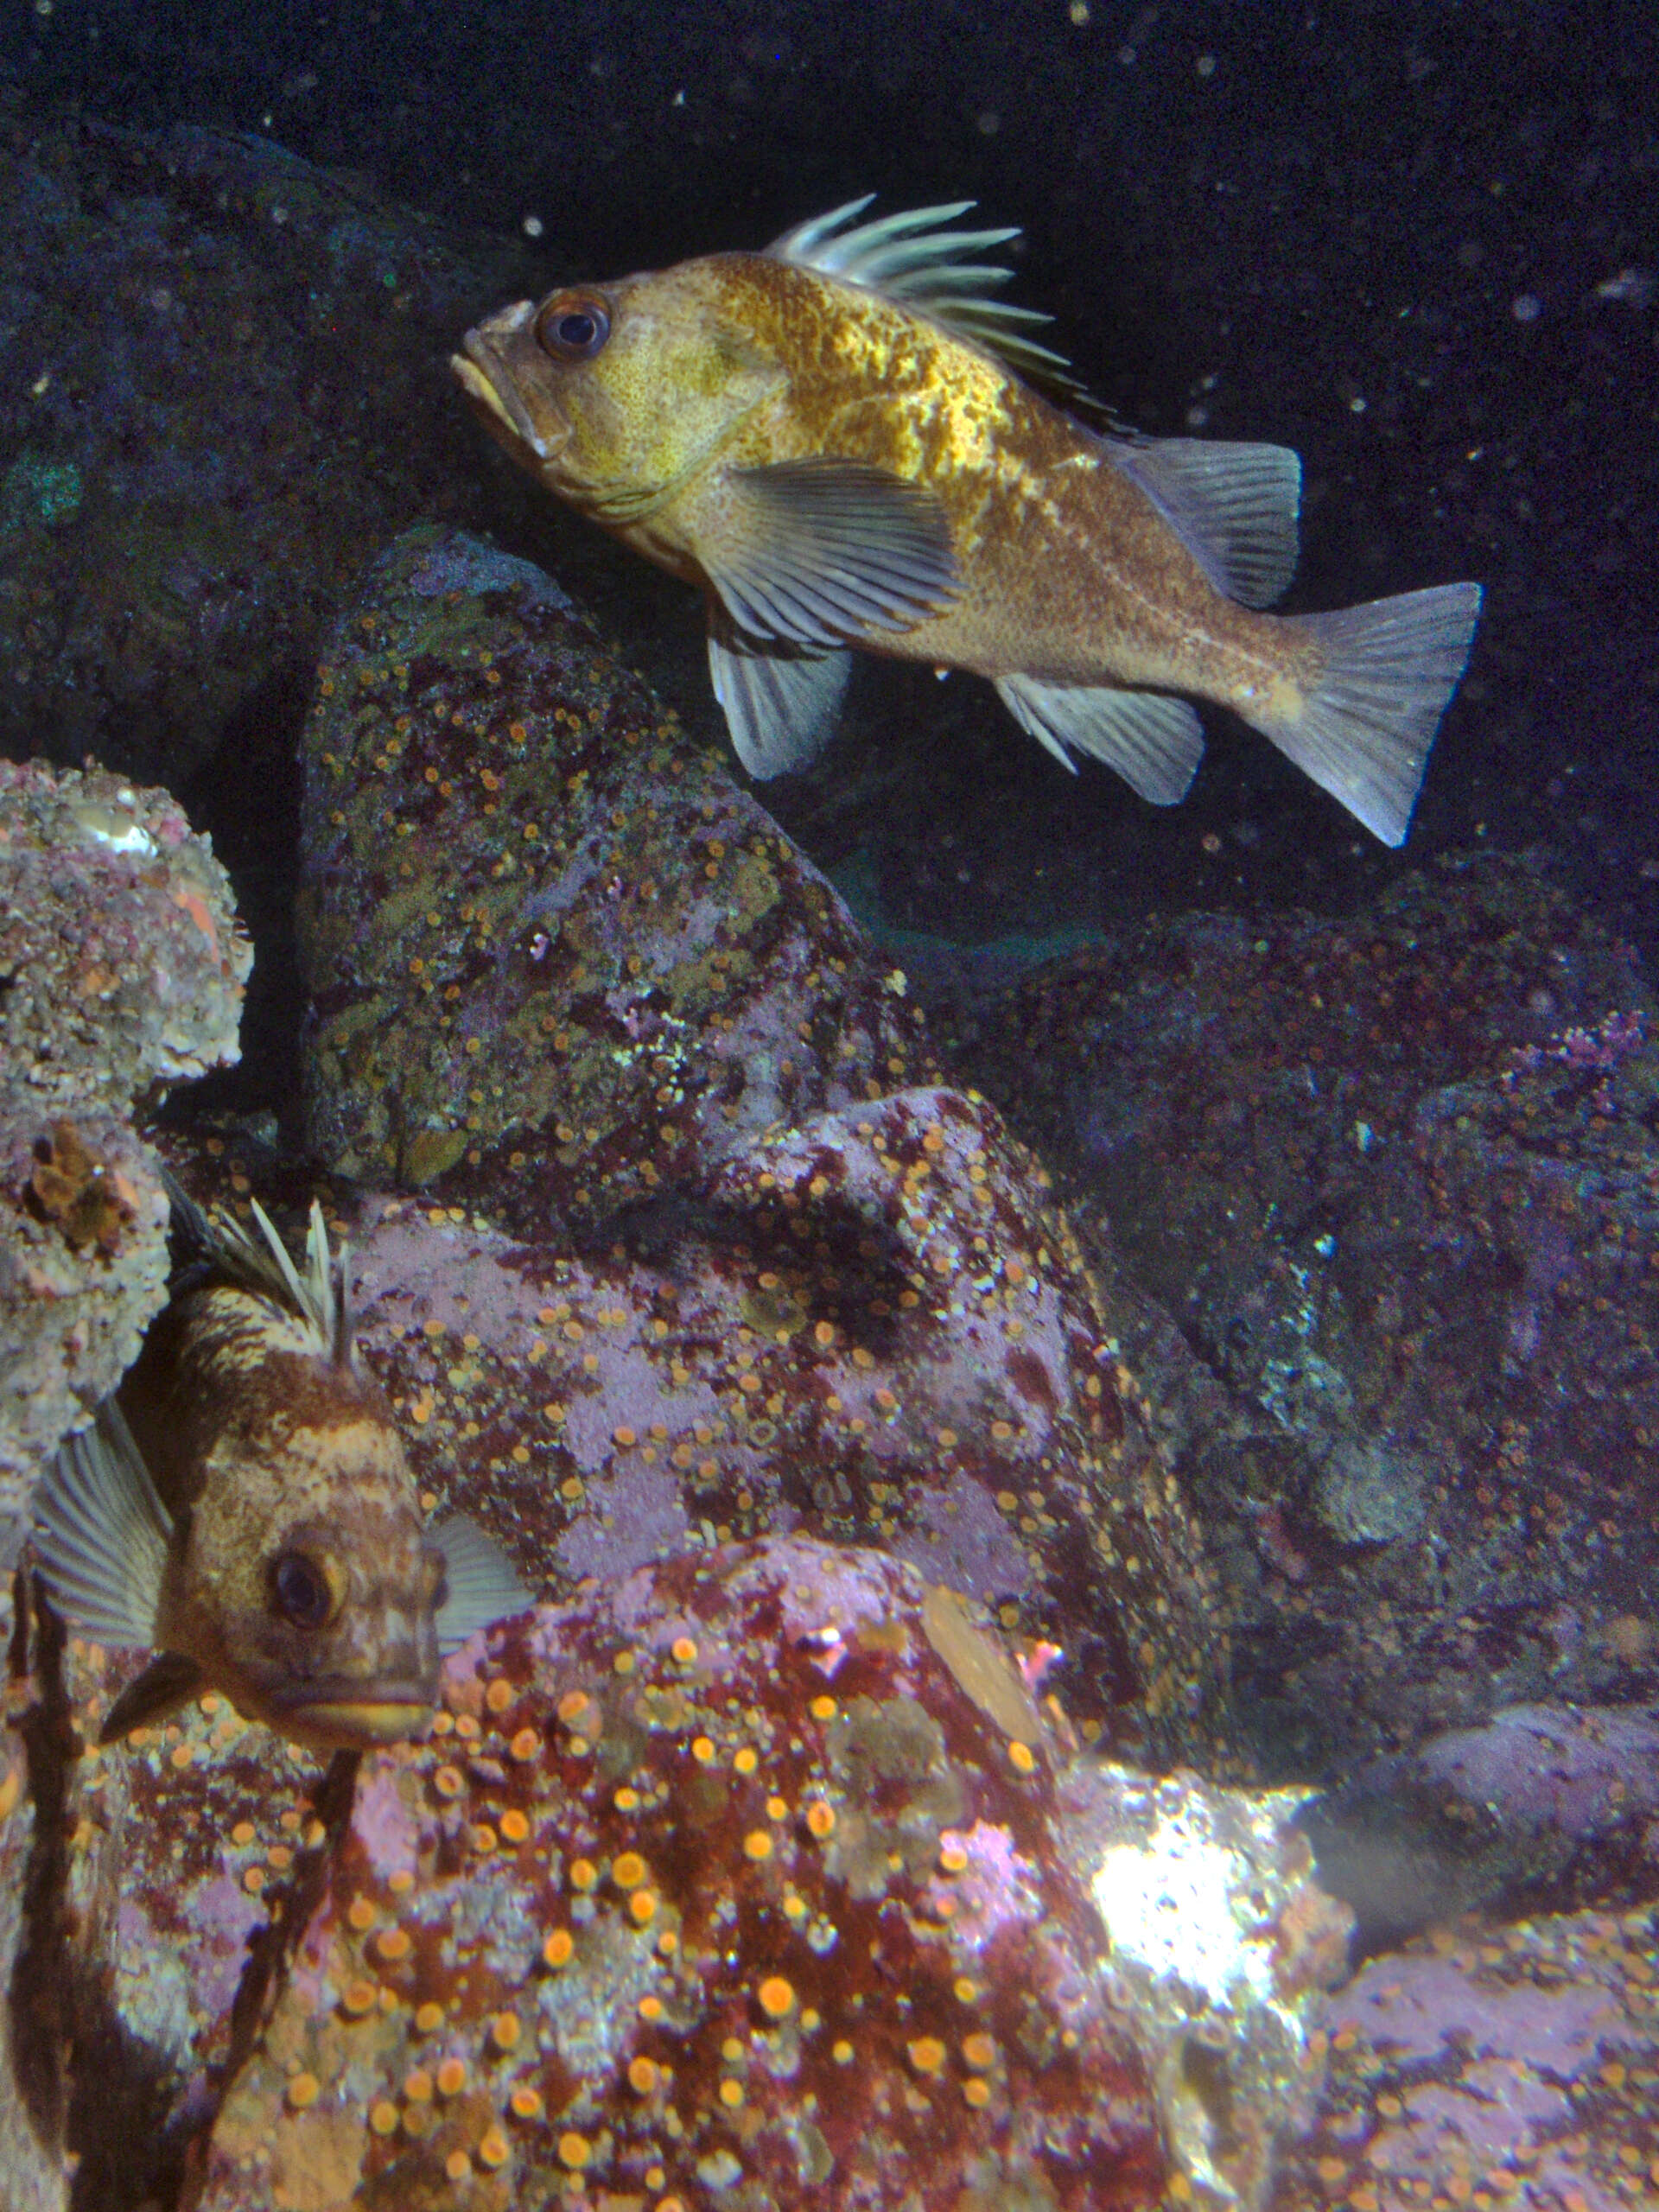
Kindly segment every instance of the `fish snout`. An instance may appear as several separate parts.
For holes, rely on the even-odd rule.
[[[493,430],[528,448],[541,463],[553,462],[571,440],[572,426],[544,389],[537,389],[533,410],[509,357],[536,312],[533,302],[521,302],[502,310],[464,334],[462,352],[451,356],[450,365],[463,391]]]
[[[362,1589],[359,1583],[335,1624],[308,1650],[288,1644],[248,1669],[242,1702],[299,1741],[319,1747],[385,1744],[424,1735],[438,1700],[440,1656],[433,1611],[417,1586]]]

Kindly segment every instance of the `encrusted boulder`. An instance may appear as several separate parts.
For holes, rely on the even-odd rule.
[[[1541,1697],[1611,1703],[1659,1691],[1652,1605],[1659,1575],[1659,1059],[1650,994],[1630,950],[1527,858],[1491,855],[1445,861],[1349,918],[1180,917],[1046,970],[981,1011],[957,1058],[1057,1170],[1086,1243],[1119,1271],[1118,1325],[1210,1535],[1234,1620],[1237,1726],[1270,1774],[1338,1777],[1357,1760]]]
[[[329,642],[307,733],[300,945],[315,1015],[306,1045],[307,1128],[315,1148],[337,1172],[476,1204],[524,1236],[601,1232],[617,1210],[682,1186],[767,1126],[874,1096],[933,1071],[901,975],[874,955],[832,889],[715,758],[696,750],[549,578],[462,534],[413,531],[388,552]]]
[[[332,1834],[264,1764],[262,1731],[235,1732],[208,1757],[195,1718],[149,1732],[131,1756],[152,1775],[126,1888],[132,1910],[176,1930],[187,1974],[199,1962],[209,1891],[239,1915],[270,1914],[288,1963],[271,1975],[257,1938],[228,2094],[192,2160],[204,2209],[410,2206],[492,2212],[565,2201],[575,2181],[605,2198],[862,2209],[1041,2205],[1071,2212],[1158,2205],[1167,2171],[1146,2068],[1107,1971],[1103,1926],[1060,1840],[1059,1746],[1005,1649],[938,1605],[914,1570],[865,1551],[779,1540],[670,1560],[559,1608],[542,1608],[475,1640],[447,1669],[445,1706],[430,1741],[365,1759],[348,1815]],[[264,1803],[241,1815],[232,1779],[240,1767],[268,1776]],[[202,2021],[203,2050],[226,2050],[231,2026]],[[195,1834],[181,1882],[168,1840]],[[238,1808],[229,1829],[200,1817],[208,1802]]]
[[[239,1008],[252,952],[237,927],[226,874],[171,798],[92,768],[56,772],[41,764],[0,761],[0,1564],[15,1558],[34,1476],[62,1436],[120,1381],[165,1293],[167,1208],[153,1158],[130,1124],[134,1099],[237,1056]]]

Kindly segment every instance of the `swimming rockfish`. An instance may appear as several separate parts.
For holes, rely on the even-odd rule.
[[[1026,334],[1042,317],[981,295],[1010,273],[962,259],[1018,234],[944,229],[972,202],[904,213],[849,230],[865,199],[791,232],[763,253],[724,253],[505,307],[467,334],[454,370],[494,435],[545,486],[707,594],[712,678],[740,758],[760,778],[804,767],[831,734],[854,648],[986,675],[1020,725],[1069,766],[1075,751],[1102,760],[1160,804],[1183,797],[1203,752],[1193,696],[1235,709],[1389,845],[1402,842],[1436,727],[1465,663],[1481,596],[1474,583],[1451,584],[1328,613],[1277,618],[1261,613],[1288,587],[1297,558],[1298,457],[1279,446],[1095,434],[1012,372],[1049,375],[1065,365]]]
[[[414,1478],[389,1402],[356,1363],[341,1262],[332,1258],[321,1210],[314,1202],[302,1270],[256,1202],[257,1239],[228,1218],[209,1219],[173,1187],[174,1230],[183,1255],[169,1304],[150,1330],[137,1364],[89,1430],[61,1446],[41,1489],[34,1540],[39,1571],[51,1601],[73,1629],[111,1645],[147,1645],[160,1655],[117,1700],[101,1730],[105,1743],[210,1688],[292,1739],[321,1750],[391,1742],[424,1732],[436,1704],[440,1658],[477,1629],[530,1603],[504,1556],[463,1519],[423,1527]]]

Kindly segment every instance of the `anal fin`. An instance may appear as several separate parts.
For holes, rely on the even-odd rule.
[[[1185,700],[1158,694],[1098,687],[1051,684],[1024,675],[998,678],[995,688],[1020,725],[1071,769],[1072,748],[1101,761],[1125,779],[1143,799],[1160,805],[1174,804],[1185,796],[1203,754],[1204,742],[1198,715]]]

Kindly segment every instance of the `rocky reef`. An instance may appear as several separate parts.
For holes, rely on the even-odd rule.
[[[449,404],[442,357],[457,327],[522,282],[519,256],[459,241],[262,140],[182,128],[158,137],[78,120],[29,126],[9,119],[0,133],[0,251],[10,275],[4,355],[12,367],[0,404],[0,536],[7,580],[0,596],[0,653],[6,665],[0,744],[76,762],[90,749],[109,767],[178,790],[220,747],[266,749],[273,703],[309,677],[321,630],[372,546],[419,514],[467,504],[469,437]]]
[[[1630,951],[1523,856],[1450,859],[1346,921],[1286,915],[1260,925],[1187,915],[1044,968],[1008,991],[955,1008],[955,1055],[1058,1173],[1080,1232],[1113,1286],[1108,1301],[1206,1528],[1233,1613],[1236,1721],[1268,1773],[1329,1773],[1525,1700],[1651,1698],[1656,1687],[1656,1455],[1659,1444],[1659,1070],[1649,993]]]
[[[0,408],[13,743],[281,784],[298,825],[247,879],[296,938],[308,1011],[284,1124],[156,1114],[163,1090],[231,1055],[249,957],[222,873],[173,800],[103,771],[0,766],[2,1528],[15,1545],[41,1459],[121,1376],[165,1292],[160,1153],[197,1198],[297,1226],[315,1194],[348,1261],[359,1351],[404,1421],[428,1510],[465,1509],[511,1553],[534,1603],[456,1656],[428,1740],[320,1765],[210,1695],[106,1751],[90,1744],[137,1658],[64,1638],[21,1579],[14,1595],[0,1830],[0,2196],[23,2212],[1111,2212],[1640,2204],[1655,2184],[1656,1235],[1659,1124],[1651,999],[1627,949],[1527,857],[1457,856],[1345,915],[1177,916],[985,950],[872,938],[829,878],[550,578],[456,524],[519,512],[442,396],[440,352],[474,308],[541,281],[262,146],[187,132],[147,140],[79,123],[8,137],[20,323],[39,371]]]
[[[152,1152],[133,1128],[134,1103],[238,1055],[238,1020],[252,949],[237,927],[227,878],[173,799],[97,769],[63,772],[0,760],[0,1563],[15,1560],[35,1477],[65,1432],[83,1424],[129,1367],[165,1296],[167,1209]]]

